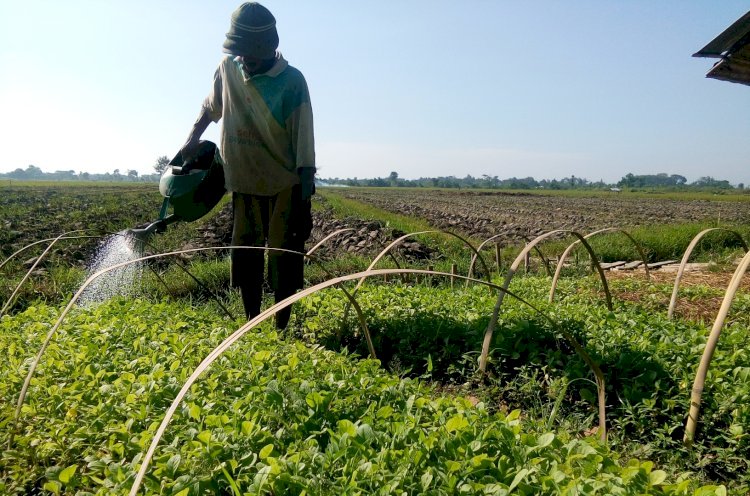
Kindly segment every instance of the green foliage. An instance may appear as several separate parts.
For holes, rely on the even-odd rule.
[[[213,365],[190,391],[156,453],[144,485],[149,494],[510,494],[691,494],[695,486],[688,475],[672,476],[644,461],[624,461],[594,440],[548,430],[522,417],[519,410],[493,414],[483,403],[475,404],[460,396],[442,395],[418,381],[387,374],[375,360],[360,360],[281,339],[275,332],[264,326],[246,337]],[[131,300],[116,300],[71,314],[46,353],[30,389],[14,444],[2,454],[0,489],[5,494],[125,494],[159,421],[184,380],[197,363],[240,323],[219,319],[215,314],[182,305]],[[28,362],[59,311],[41,304],[0,322],[0,345],[8,352],[0,373],[0,442],[6,447],[11,430],[13,408]]]
[[[612,313],[600,301],[592,300],[599,284],[595,278],[561,281],[558,297],[563,299],[551,305],[545,302],[549,288],[548,278],[527,277],[515,279],[511,289],[529,299],[557,323],[557,327],[517,301],[506,297],[492,346],[489,364],[490,380],[484,384],[474,384],[478,353],[494,300],[485,287],[454,291],[423,287],[365,286],[357,297],[364,310],[378,355],[391,370],[409,375],[428,376],[446,385],[454,384],[476,396],[484,398],[491,409],[521,409],[534,419],[556,419],[560,428],[582,433],[589,431],[596,419],[596,391],[589,368],[559,332],[564,328],[578,340],[605,372],[609,439],[624,454],[649,457],[669,466],[673,474],[696,469],[705,480],[723,481],[735,478],[737,487],[748,488],[750,408],[750,384],[743,379],[750,369],[750,355],[743,344],[750,321],[750,300],[744,295],[735,302],[735,310],[712,362],[701,412],[702,428],[693,451],[684,450],[681,441],[693,378],[708,332],[702,323],[666,320],[666,309],[657,314],[646,297],[641,305],[619,304]],[[366,355],[366,349],[353,316],[343,327],[340,323],[347,303],[339,292],[333,290],[303,301],[306,338],[338,350],[342,348]],[[642,282],[630,281],[627,288],[614,284],[614,290],[666,292],[667,288],[651,288]]]
[[[669,260],[681,260],[689,244],[698,233],[713,226],[702,224],[678,224],[640,227],[626,230],[641,245],[649,262],[655,262]],[[711,232],[704,236],[693,251],[690,261],[721,261],[731,256],[732,260],[745,252],[736,234],[724,230]],[[637,260],[641,257],[632,241],[620,233],[607,233],[592,238],[588,241],[601,261],[609,262],[621,260]],[[735,231],[746,240],[750,239],[750,231],[747,226],[726,226]],[[577,249],[582,253],[583,249]]]

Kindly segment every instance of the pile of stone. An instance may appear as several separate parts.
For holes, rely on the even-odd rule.
[[[322,211],[313,213],[313,228],[308,247],[313,247],[332,233],[342,231],[328,240],[316,250],[317,257],[326,258],[334,257],[341,253],[352,253],[367,256],[375,256],[396,239],[404,235],[401,231],[391,229],[379,221],[369,221],[351,217],[340,219],[335,218],[329,211]],[[410,260],[418,260],[430,258],[434,254],[434,250],[412,239],[406,239],[393,250]]]

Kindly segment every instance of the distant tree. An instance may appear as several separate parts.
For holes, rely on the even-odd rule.
[[[396,171],[392,171],[389,175],[388,179],[390,184],[390,186],[397,186],[398,184],[399,175]]]
[[[681,186],[686,184],[687,180],[684,176],[680,175],[674,174],[669,177],[674,181],[675,186],[676,185]]]
[[[718,180],[710,176],[704,176],[695,181],[692,185],[705,188],[728,189],[732,188],[727,180]]]
[[[38,167],[34,165],[28,165],[24,173],[25,178],[30,179],[40,179],[44,177],[44,172]]]
[[[162,174],[166,169],[169,165],[170,160],[168,156],[161,156],[159,157],[158,157],[156,162],[153,167],[155,171],[159,174]]]
[[[129,179],[133,180],[137,180],[138,176],[138,171],[136,170],[132,170],[132,169],[127,171],[127,175]]]
[[[79,178],[83,180],[89,180],[90,178],[90,174],[87,172],[80,172],[79,174]]]
[[[76,179],[76,174],[74,170],[59,170],[47,175],[46,173],[47,179],[60,180],[72,180]]]

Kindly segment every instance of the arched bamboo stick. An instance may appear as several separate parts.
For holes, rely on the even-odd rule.
[[[16,256],[35,245],[49,241],[53,241],[48,247],[38,258],[33,267],[29,270],[24,278],[20,281],[12,295],[6,303],[6,307],[19,291],[36,266],[43,258],[56,241],[72,239],[101,238],[105,236],[114,236],[129,237],[128,231],[112,232],[107,232],[97,235],[67,236],[73,232],[78,232],[93,231],[90,229],[70,231],[55,238],[49,238],[31,243],[16,251],[0,264],[0,268]],[[230,319],[234,319],[232,313],[223,305],[218,297],[188,270],[182,262],[178,260],[176,265],[189,276],[197,284],[205,290],[211,295],[222,310]],[[166,283],[152,267],[149,267],[160,282],[168,291],[168,286]],[[154,246],[143,240],[137,240],[141,243],[150,248],[155,250]],[[5,305],[0,312],[1,316],[6,308]]]
[[[320,241],[307,252],[307,255],[311,255],[327,242],[328,240],[345,232],[354,231],[354,228],[344,228],[336,231],[328,235]],[[399,268],[401,268],[396,258],[392,252],[388,252],[391,258],[395,265]]]
[[[47,239],[38,240],[27,245],[21,248],[12,254],[7,257],[4,261],[0,263],[0,269],[17,256],[30,248],[39,244],[56,240],[57,238],[45,238]],[[100,235],[92,235],[70,236],[64,236],[59,239],[61,240],[75,239],[98,238],[102,238],[105,234]]]
[[[458,239],[471,249],[475,256],[478,256],[487,274],[487,280],[490,281],[490,273],[484,260],[474,246],[464,238],[457,234],[448,231],[432,230],[425,230],[427,231],[414,232],[406,234],[396,239],[385,248],[376,256],[368,267],[367,271],[373,270],[375,266],[385,254],[390,253],[391,249],[406,239],[413,236],[424,234],[438,233],[447,234]],[[355,295],[363,283],[366,277],[363,277],[358,283],[354,291]]]
[[[496,234],[484,240],[477,248],[477,253],[481,252],[485,245],[491,241],[500,237],[504,234]],[[470,264],[467,276],[471,278],[473,275],[474,268],[477,257],[477,255],[473,254]]]
[[[549,260],[547,259],[537,245],[534,245],[533,249],[535,250],[544,264],[548,277],[552,277],[552,273]],[[528,244],[532,241],[527,237],[523,236],[524,241]]]
[[[0,311],[0,316],[4,315],[6,310],[11,306],[22,286],[30,276],[42,260],[57,242],[64,237],[76,232],[82,232],[86,230],[72,230],[64,233],[53,239],[47,247],[35,261],[21,280]]]
[[[578,232],[560,229],[538,236],[520,252],[508,270],[503,285],[503,290],[498,294],[491,318],[484,335],[484,340],[482,344],[482,353],[479,358],[479,370],[485,372],[487,368],[487,358],[489,354],[493,334],[497,325],[497,320],[503,300],[514,274],[528,252],[537,244],[543,240],[557,233],[568,233],[577,237],[589,253],[594,264],[598,269],[607,299],[607,308],[612,309],[612,296],[607,285],[607,280],[596,256],[588,242]],[[576,342],[574,346],[589,367],[594,371],[599,389],[600,418],[604,418],[604,375],[599,367],[585,352]]]
[[[647,280],[650,280],[650,272],[646,260],[646,256],[640,244],[627,232],[619,228],[605,228],[590,233],[584,236],[584,239],[588,239],[596,235],[607,232],[620,232],[626,236],[635,246],[641,258],[644,262],[644,266]],[[562,269],[563,265],[569,254],[580,241],[576,240],[568,246],[559,259],[552,282],[549,298],[549,303],[553,302],[557,285]]]
[[[750,265],[750,251],[744,256],[736,270],[726,290],[724,298],[711,330],[701,358],[692,389],[689,411],[683,442],[689,448],[694,441],[707,372],[721,333],[726,318],[743,276]]]
[[[307,255],[311,255],[318,249],[322,246],[329,240],[345,232],[354,231],[354,228],[344,228],[335,231],[331,233],[318,242],[318,243],[307,251]]]
[[[732,233],[738,238],[746,252],[748,251],[748,247],[741,235],[735,231],[724,228],[709,228],[698,233],[689,244],[681,260],[681,262],[676,275],[667,315],[668,319],[672,319],[677,302],[679,287],[685,268],[692,252],[702,238],[710,232],[718,230],[726,231]]]
[[[286,253],[298,254],[302,256],[308,256],[304,253],[278,248],[238,246],[223,246],[221,247],[207,247],[181,250],[165,253],[145,256],[137,259],[122,262],[103,269],[90,276],[82,285],[72,298],[47,334],[39,350],[31,364],[19,395],[14,416],[14,427],[9,437],[8,448],[12,446],[22,406],[26,396],[31,380],[41,358],[51,341],[54,335],[61,325],[65,317],[69,312],[88,286],[98,277],[113,270],[138,262],[169,256],[203,251],[233,249],[251,249],[268,250]],[[350,293],[343,291],[352,302],[357,312],[372,356],[375,357],[374,348],[369,331],[366,326],[361,308]]]
[[[144,478],[159,442],[183,398],[202,373],[220,356],[245,334],[258,324],[278,311],[292,304],[298,300],[326,288],[351,280],[400,272],[467,279],[467,277],[441,272],[412,269],[368,269],[368,270],[335,278],[306,289],[272,306],[238,329],[213,350],[198,366],[186,381],[168,409],[149,446],[129,493],[130,496],[136,496]],[[482,281],[474,279],[475,282],[490,286],[519,299],[555,325],[550,318],[530,304],[512,293],[490,282]],[[600,400],[600,427],[604,437],[606,433],[604,403]],[[576,351],[583,354],[585,360],[588,356],[573,337],[563,331],[576,347]],[[597,376],[597,384],[603,392],[603,375],[601,384]],[[591,360],[589,356],[587,363]]]

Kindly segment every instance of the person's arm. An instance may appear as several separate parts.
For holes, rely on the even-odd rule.
[[[295,94],[297,107],[288,118],[287,123],[296,164],[296,169],[300,179],[302,198],[307,201],[315,192],[314,177],[316,173],[314,143],[313,118],[309,94],[306,83],[303,78],[297,94]]]
[[[203,106],[198,117],[191,130],[187,140],[180,151],[184,160],[187,160],[195,154],[200,138],[207,128],[209,124],[213,121],[207,108]]]
[[[315,167],[301,167],[297,169],[297,171],[300,177],[301,192],[303,200],[309,199],[315,192],[314,178],[316,170]]]
[[[199,115],[190,132],[187,140],[180,151],[184,160],[189,160],[195,153],[201,137],[211,122],[218,122],[222,115],[223,105],[223,85],[220,66],[215,72],[213,85],[209,94],[203,102]]]

